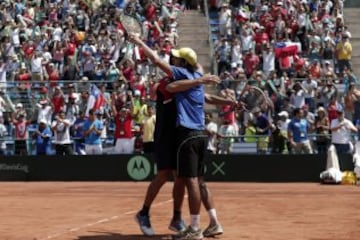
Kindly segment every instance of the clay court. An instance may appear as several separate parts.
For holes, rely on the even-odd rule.
[[[1,186],[0,209],[1,207],[0,240],[41,240],[50,239],[73,240],[131,240],[154,239],[171,239],[171,233],[167,228],[172,211],[172,201],[170,196],[172,184],[168,183],[161,191],[151,211],[152,224],[155,229],[157,235],[151,238],[142,236],[134,220],[134,215],[141,205],[148,182],[61,182],[1,182]],[[314,183],[271,184],[267,183],[209,183],[211,189],[214,194],[219,217],[224,227],[225,233],[218,239],[231,240],[241,239],[252,240],[258,239],[265,240],[355,240],[360,239],[360,187],[347,185],[321,185]],[[202,226],[206,227],[208,219],[206,213],[202,211]],[[184,209],[185,220],[188,220],[187,204]]]

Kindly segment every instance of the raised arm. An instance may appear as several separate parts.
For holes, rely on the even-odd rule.
[[[137,35],[133,34],[129,34],[129,40],[140,47],[144,50],[144,54],[149,58],[151,62],[162,70],[170,77],[172,77],[172,71],[170,65],[159,57],[156,52],[155,52],[146,45]]]

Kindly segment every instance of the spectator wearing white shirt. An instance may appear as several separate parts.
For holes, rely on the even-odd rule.
[[[43,120],[45,120],[45,121],[48,126],[51,124],[52,113],[52,108],[49,104],[49,101],[46,99],[42,99],[44,100],[40,100],[38,104],[35,105],[38,107],[38,112],[37,123],[39,123]]]
[[[43,79],[42,58],[41,53],[38,51],[37,50],[33,56],[32,55],[31,62],[31,80],[34,81],[42,81]]]
[[[219,29],[220,35],[225,36],[231,36],[231,11],[228,7],[228,5],[227,3],[223,3],[221,7],[221,9],[219,13]]]
[[[64,111],[60,111],[58,115],[55,118],[51,126],[55,136],[55,145],[56,155],[61,155],[59,156],[66,155],[73,155],[73,149],[71,144],[72,142],[70,138],[70,125],[71,127],[70,121],[65,118],[65,113]]]
[[[335,146],[337,154],[351,153],[353,149],[353,146],[351,142],[351,133],[353,132],[357,132],[357,128],[354,126],[352,122],[344,117],[344,111],[342,106],[339,106],[337,109],[338,118],[332,120],[331,123],[330,128],[332,135],[331,143]]]
[[[302,86],[305,90],[304,94],[305,100],[305,104],[308,105],[310,111],[313,112],[315,111],[315,96],[317,96],[317,88],[318,86],[317,81],[314,80],[309,77],[311,76],[308,76],[308,78],[302,82]]]
[[[294,107],[295,108],[302,108],[305,104],[305,92],[302,88],[302,85],[299,83],[295,83],[293,87],[294,92],[292,94],[290,98],[290,102]]]
[[[218,128],[217,124],[213,121],[212,120],[212,114],[208,112],[205,116],[206,132],[208,136],[208,144],[207,149],[209,153],[216,154],[217,148],[217,143],[216,145],[217,138]]]
[[[263,53],[262,51],[263,65],[263,72],[266,78],[268,78],[271,72],[275,71],[275,54],[271,48],[270,45],[267,44],[264,48]]]

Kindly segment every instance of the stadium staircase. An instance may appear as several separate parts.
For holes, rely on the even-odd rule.
[[[211,26],[209,26],[209,23],[205,14],[198,10],[187,10],[179,17],[179,25],[178,30],[179,38],[178,47],[189,47],[195,50],[198,56],[198,61],[203,67],[205,73],[214,73],[212,66],[213,66],[213,61],[210,41],[212,41]],[[206,86],[206,93],[216,94],[217,92],[215,86]],[[214,111],[216,110],[214,106],[206,105],[206,109],[210,111]]]
[[[360,77],[360,27],[359,29],[360,23],[360,2],[359,0],[359,5],[355,8],[345,8],[344,11],[345,23],[347,24],[352,35],[351,42],[353,48],[352,61],[352,67],[357,77]]]

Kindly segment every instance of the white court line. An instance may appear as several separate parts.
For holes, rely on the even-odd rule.
[[[75,227],[56,233],[49,235],[46,237],[38,239],[39,240],[45,240],[57,238],[63,235],[70,233],[76,232],[83,229],[97,225],[101,224],[102,223],[109,222],[118,219],[120,216],[115,215],[115,216],[110,217],[101,219],[97,221],[90,223],[85,224],[81,226]],[[173,200],[171,199],[169,200],[163,201],[152,205],[152,207],[162,206],[163,205],[173,202]],[[131,215],[136,213],[138,211],[136,210],[130,210],[132,211],[128,211],[121,214],[119,215]]]

